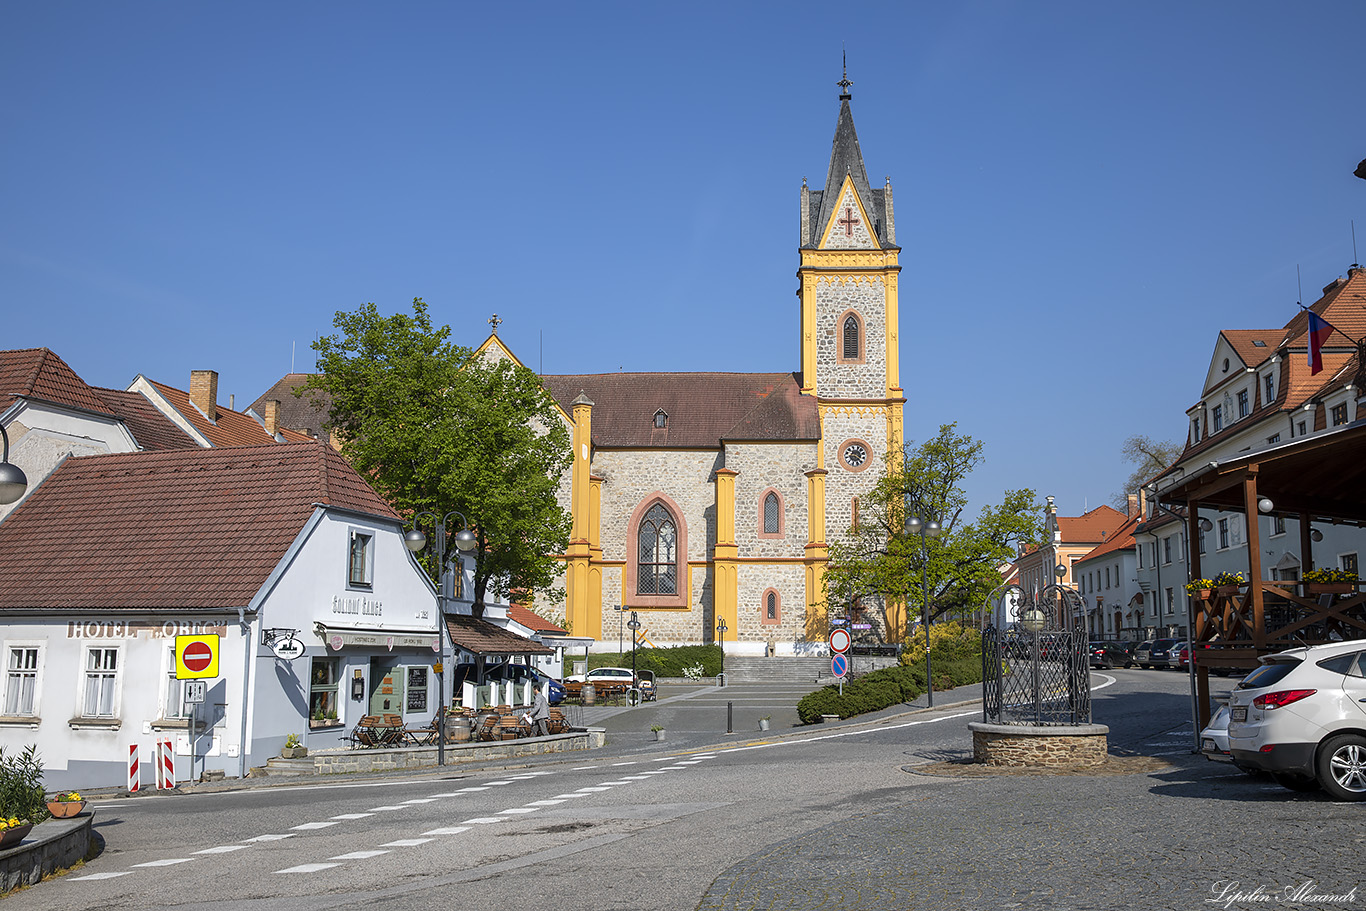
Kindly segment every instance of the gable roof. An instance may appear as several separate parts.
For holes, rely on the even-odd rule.
[[[1084,543],[1106,541],[1120,527],[1126,523],[1126,515],[1107,505],[1103,504],[1077,517],[1057,517],[1058,526],[1061,533],[1062,545],[1069,546]]]
[[[446,618],[447,631],[455,645],[477,655],[509,655],[554,654],[552,649],[530,639],[520,636],[472,615],[448,614]]]
[[[886,247],[895,243],[889,237],[884,190],[870,188],[852,116],[849,96],[842,95],[826,182],[823,190],[810,192],[811,236],[801,238],[801,245],[809,249],[818,246],[823,233],[840,202],[840,190],[847,174],[850,178],[855,190],[868,213],[874,220],[870,233],[879,247]]]
[[[123,422],[141,449],[145,451],[159,451],[181,449],[200,448],[200,444],[192,438],[154,406],[142,393],[94,387],[100,397]]]
[[[528,609],[519,605],[511,604],[508,608],[508,615],[510,619],[538,633],[548,633],[554,635],[567,635],[568,631]]]
[[[594,445],[614,447],[689,448],[718,448],[725,440],[819,440],[820,427],[815,398],[801,395],[800,384],[792,373],[617,373],[585,375],[548,375],[541,378],[561,407],[572,415],[574,399],[585,393],[592,402],[592,436]],[[661,409],[667,416],[665,428],[654,428],[654,416]]]
[[[1122,524],[1112,532],[1108,533],[1104,541],[1077,561],[1078,563],[1100,557],[1106,556],[1117,551],[1130,550],[1135,546],[1134,532],[1142,520],[1142,514],[1137,512],[1126,518]]]
[[[0,351],[0,411],[6,410],[18,397],[39,400],[65,407],[111,416],[113,412],[94,389],[84,382],[58,355],[46,348]]]
[[[67,459],[0,524],[1,616],[6,609],[233,609],[247,605],[261,588],[319,504],[399,522],[398,516],[330,446],[312,442],[259,446],[116,454]]]
[[[280,403],[278,423],[280,427],[300,432],[313,439],[328,439],[329,433],[322,427],[328,416],[330,396],[325,390],[310,390],[298,396],[295,391],[303,389],[311,374],[292,373],[284,376],[250,405],[249,410],[258,414],[265,414],[265,402],[274,400]],[[315,397],[320,404],[314,404]]]
[[[212,422],[191,402],[189,393],[144,377],[147,383],[177,412],[215,447],[250,446],[276,442],[275,438],[267,433],[263,425],[252,416],[217,405],[217,420]],[[308,439],[305,435],[296,432],[294,442]]]

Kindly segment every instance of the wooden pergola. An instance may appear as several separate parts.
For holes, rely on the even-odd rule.
[[[1191,641],[1201,727],[1209,721],[1209,673],[1211,667],[1253,668],[1263,654],[1340,639],[1366,638],[1366,595],[1358,585],[1330,588],[1300,581],[1264,580],[1257,516],[1260,512],[1298,517],[1302,571],[1312,569],[1312,532],[1313,524],[1366,525],[1366,421],[1359,421],[1340,429],[1224,462],[1210,462],[1158,490],[1159,503],[1184,506],[1188,541],[1199,541],[1200,506],[1246,514],[1247,583],[1219,588],[1202,600],[1192,599],[1193,624]],[[1188,565],[1192,580],[1202,578],[1199,548],[1191,545]]]

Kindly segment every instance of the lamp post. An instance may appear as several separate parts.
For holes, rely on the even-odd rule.
[[[632,687],[638,689],[638,683],[636,679],[636,666],[638,634],[641,624],[638,619],[636,611],[631,611],[631,619],[627,625],[632,630],[633,638],[632,663]]]
[[[440,518],[435,513],[421,512],[413,516],[414,528],[404,535],[405,546],[414,554],[423,550],[427,543],[427,536],[417,528],[421,519],[430,519],[435,525],[435,547],[438,570],[439,639],[441,660],[438,672],[438,691],[440,695],[437,718],[438,756],[438,766],[444,766],[446,700],[444,688],[444,671],[446,659],[445,599],[446,595],[445,578],[446,574],[447,522],[452,516],[459,516],[462,528],[453,536],[456,549],[462,553],[468,553],[477,546],[477,539],[468,527],[468,521],[462,512],[452,510]]]
[[[17,466],[9,462],[9,440],[3,424],[0,424],[0,436],[3,440],[3,453],[0,457],[0,505],[15,503],[24,493],[27,486],[27,480],[23,471]]]
[[[723,619],[718,619],[716,628],[718,637],[718,641],[721,651],[721,672],[720,677],[721,681],[721,685],[725,685],[724,660],[725,656],[724,649],[724,637],[728,627]]]
[[[905,527],[906,534],[919,536],[922,550],[922,624],[925,634],[925,652],[928,707],[933,707],[933,683],[931,669],[930,642],[929,628],[930,624],[929,601],[929,590],[927,572],[928,550],[926,539],[938,537],[942,530],[940,525],[935,520],[923,521],[920,517],[912,516],[906,520]]]

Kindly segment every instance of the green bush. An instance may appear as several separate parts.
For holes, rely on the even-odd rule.
[[[664,648],[643,648],[636,651],[635,666],[638,670],[650,670],[660,677],[683,677],[685,668],[701,666],[703,677],[710,677],[720,673],[722,668],[722,653],[720,647],[713,645],[698,645]],[[631,668],[633,655],[628,651],[623,654],[611,653],[589,654],[588,659],[588,669],[606,666]]]
[[[48,817],[43,784],[43,766],[37,755],[36,745],[29,745],[19,754],[6,755],[4,747],[0,747],[0,817],[39,822]]]
[[[923,658],[919,665],[901,665],[872,672],[846,683],[842,697],[836,685],[827,686],[802,698],[797,707],[799,716],[804,723],[818,722],[822,714],[834,714],[843,719],[912,701],[926,691]],[[932,669],[937,682],[936,692],[982,681],[981,657],[963,657],[951,648],[943,651],[936,649],[931,652]]]

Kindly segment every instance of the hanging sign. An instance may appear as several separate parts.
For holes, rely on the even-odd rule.
[[[304,654],[305,647],[302,641],[292,636],[288,638],[274,640],[271,646],[272,651],[277,658],[284,660],[291,660]]]

